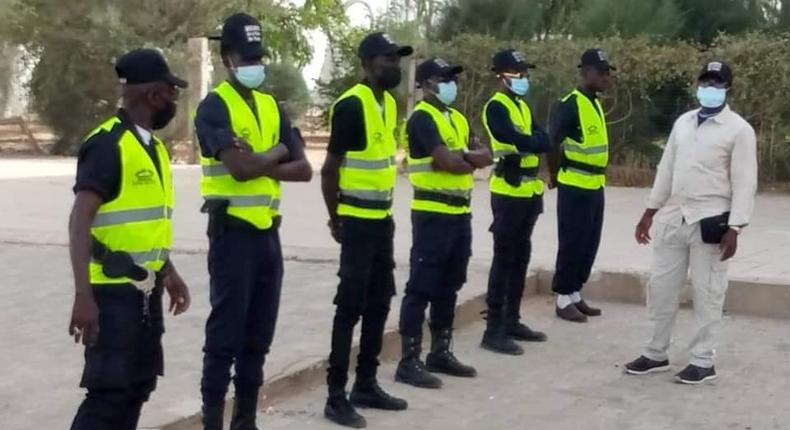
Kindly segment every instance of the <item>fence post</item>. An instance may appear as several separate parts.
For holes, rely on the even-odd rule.
[[[193,124],[194,117],[198,106],[201,100],[206,96],[211,79],[211,67],[210,52],[208,46],[208,38],[200,37],[202,38],[190,38],[187,45],[188,53],[188,63],[187,79],[190,85],[186,92],[187,116],[189,135],[192,147],[191,163],[196,163],[199,159],[199,147]]]

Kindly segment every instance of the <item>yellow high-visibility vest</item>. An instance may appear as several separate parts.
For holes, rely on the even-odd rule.
[[[366,143],[364,150],[347,151],[339,171],[339,183],[340,193],[337,211],[338,215],[367,219],[383,219],[393,214],[391,209],[397,172],[395,158],[397,146],[395,135],[397,123],[397,105],[395,99],[388,91],[384,92],[384,106],[380,106],[371,88],[363,84],[357,84],[338,98],[330,111],[330,121],[337,103],[349,97],[355,97],[360,100],[363,109]]]
[[[511,121],[520,132],[526,135],[532,135],[532,118],[531,111],[527,103],[520,98],[517,102],[502,92],[496,92],[484,107],[482,120],[489,137],[495,162],[499,162],[505,156],[511,154],[519,154],[521,158],[520,163],[521,168],[532,170],[534,174],[523,175],[520,186],[513,186],[507,183],[503,177],[492,174],[489,182],[490,192],[496,194],[510,197],[527,198],[544,194],[544,183],[537,175],[539,168],[539,159],[538,155],[526,152],[520,152],[514,144],[498,141],[493,135],[488,125],[487,110],[490,103],[495,102],[501,103],[507,109]]]
[[[471,213],[470,205],[471,195],[474,184],[472,174],[458,174],[435,170],[433,166],[433,157],[429,156],[417,159],[409,155],[407,159],[408,165],[409,179],[414,189],[414,197],[411,204],[411,210],[455,215]],[[468,149],[469,135],[469,124],[465,117],[457,110],[449,108],[447,116],[429,103],[422,101],[415,108],[415,112],[426,112],[432,117],[442,140],[450,151],[462,151]],[[408,134],[405,141],[408,149]]]
[[[151,157],[133,132],[128,129],[121,133],[117,142],[120,156],[121,172],[118,196],[100,206],[91,227],[91,234],[110,250],[128,253],[137,264],[155,272],[161,270],[169,256],[172,245],[172,216],[174,204],[174,197],[169,154],[164,144],[157,138],[152,136],[151,144],[156,152],[159,166],[158,173]],[[92,260],[89,265],[89,277],[91,284],[113,284],[130,283],[130,279],[125,277],[111,278],[104,275],[102,263]],[[125,127],[119,117],[113,117],[103,123],[88,135],[88,138],[103,132],[110,132],[117,127]]]
[[[218,160],[201,156],[201,193],[205,200],[228,200],[227,214],[246,221],[262,231],[273,226],[273,220],[278,214],[281,193],[279,181],[268,177],[261,177],[242,182],[235,180],[225,166]],[[229,113],[232,129],[235,135],[249,144],[254,152],[261,154],[271,149],[280,142],[280,115],[276,100],[271,95],[252,90],[256,113],[227,80],[213,90],[226,105]]]
[[[576,102],[582,137],[582,141],[578,142],[567,136],[563,143],[563,159],[558,175],[558,182],[562,184],[590,190],[596,190],[605,186],[606,180],[604,172],[608,164],[609,156],[608,133],[604,111],[600,101],[596,98],[594,106],[591,100],[577,89],[562,99],[565,101],[572,96],[576,96]]]

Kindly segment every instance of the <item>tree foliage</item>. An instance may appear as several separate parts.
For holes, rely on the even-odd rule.
[[[288,58],[300,67],[309,61],[311,50],[304,31],[311,28],[331,28],[341,25],[345,18],[337,0],[307,0],[301,8],[286,0],[229,0],[222,2],[211,0],[138,0],[134,2],[97,0],[16,0],[6,16],[7,25],[3,31],[7,39],[26,48],[33,71],[30,87],[33,108],[60,138],[54,149],[56,153],[73,152],[79,144],[83,135],[103,117],[110,115],[116,107],[118,96],[117,82],[112,65],[117,56],[132,48],[151,47],[163,50],[175,72],[185,75],[187,38],[216,34],[223,19],[234,12],[243,11],[261,18],[266,42],[277,58]]]

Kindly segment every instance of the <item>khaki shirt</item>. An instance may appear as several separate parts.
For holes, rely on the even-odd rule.
[[[680,225],[683,221],[692,224],[702,219],[731,211],[729,225],[747,225],[752,215],[758,178],[755,132],[749,123],[727,106],[718,114],[705,120],[702,124],[697,123],[699,108],[683,114],[676,120],[665,148],[647,204],[647,208],[660,209],[655,220],[672,225]]]

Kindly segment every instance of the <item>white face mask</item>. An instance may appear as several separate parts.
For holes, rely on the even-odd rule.
[[[256,89],[261,86],[265,79],[265,66],[262,64],[257,64],[245,66],[234,66],[231,62],[231,67],[238,82],[250,89]]]
[[[696,96],[701,106],[707,108],[717,108],[722,106],[726,100],[727,90],[726,88],[718,88],[711,86],[699,86],[697,92]]]

